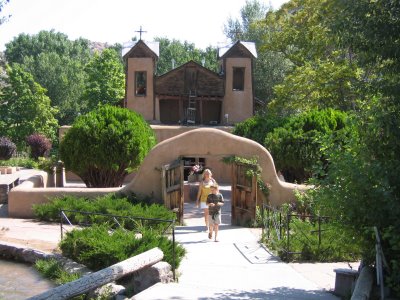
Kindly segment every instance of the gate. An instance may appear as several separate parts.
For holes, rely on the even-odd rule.
[[[183,185],[183,162],[181,159],[177,159],[169,164],[162,166],[161,179],[162,195],[164,204],[167,208],[172,210],[176,212],[177,218],[178,223],[183,224],[183,206],[184,202]]]
[[[256,166],[234,162],[232,169],[232,181],[231,222],[232,225],[243,226],[250,226],[256,219],[257,195],[257,178],[254,172],[247,172],[250,170],[256,170]]]

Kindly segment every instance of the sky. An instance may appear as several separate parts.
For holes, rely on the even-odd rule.
[[[66,34],[71,41],[81,37],[92,41],[112,44],[117,43],[123,44],[130,41],[134,36],[139,37],[138,32],[142,26],[143,33],[141,38],[146,41],[153,41],[154,37],[164,37],[172,40],[187,41],[194,44],[198,48],[204,49],[208,46],[219,47],[229,43],[223,32],[223,28],[229,18],[240,19],[240,9],[245,6],[247,0],[117,0],[12,0],[2,8],[1,16],[11,15],[10,19],[0,26],[0,51],[5,51],[5,44],[11,41],[21,33],[32,35],[42,30],[53,30]],[[276,9],[289,0],[258,0],[261,2]]]

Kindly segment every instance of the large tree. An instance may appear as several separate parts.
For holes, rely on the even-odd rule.
[[[17,145],[20,150],[24,149],[26,137],[34,133],[40,133],[53,140],[56,138],[56,130],[58,126],[57,121],[54,116],[56,111],[50,104],[50,100],[46,95],[46,90],[33,80],[32,75],[23,70],[21,66],[13,63],[12,67],[7,68],[6,86],[2,90],[0,96],[0,113],[1,117],[0,126],[0,136],[8,136]]]
[[[160,37],[155,39],[160,43],[160,56],[157,65],[157,74],[161,75],[173,69],[182,65],[191,60],[192,60],[204,66],[205,67],[214,71],[218,71],[217,54],[217,49],[212,47],[208,47],[205,51],[195,47],[195,44],[185,41],[183,43],[177,40],[170,41],[169,39]]]
[[[42,85],[46,89],[51,100],[52,106],[60,108],[57,117],[60,125],[71,124],[77,115],[79,115],[86,106],[86,104],[79,101],[82,93],[85,79],[84,67],[89,60],[91,56],[88,40],[80,39],[73,41],[69,40],[67,35],[55,32],[53,31],[42,31],[35,35],[20,34],[12,41],[6,44],[5,56],[8,63],[19,63],[29,72],[33,75],[35,81]]]
[[[109,104],[114,105],[118,105],[124,97],[125,89],[125,77],[122,62],[121,64],[120,56],[114,49],[105,49],[100,53],[96,52],[89,63],[87,64],[85,68],[88,78],[86,82],[83,94],[81,99],[88,104],[88,111],[89,111],[95,108],[99,105]]]
[[[275,97],[269,108],[281,114],[288,114],[315,109],[333,108],[344,110],[352,110],[357,109],[357,100],[361,98],[359,87],[365,74],[364,70],[354,63],[354,57],[344,48],[338,46],[337,37],[328,26],[327,21],[332,19],[333,11],[328,9],[329,0],[292,0],[286,4],[279,10],[275,12],[270,11],[267,15],[265,25],[268,30],[266,48],[274,51],[278,51],[294,65],[282,83],[275,87]]]
[[[279,51],[268,49],[265,45],[269,43],[269,33],[272,29],[264,24],[265,17],[270,8],[256,0],[246,1],[245,6],[240,11],[241,18],[237,19],[229,18],[224,26],[225,35],[234,42],[238,40],[255,42],[258,54],[256,61],[255,59],[254,76],[255,97],[265,102],[271,101],[274,95],[273,89],[276,84],[281,83],[288,70],[290,70],[291,64]]]

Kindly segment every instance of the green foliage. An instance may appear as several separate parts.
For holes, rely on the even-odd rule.
[[[176,68],[192,60],[203,66],[203,60],[204,62],[204,67],[214,71],[214,72],[218,72],[217,53],[217,49],[210,46],[204,51],[200,49],[195,48],[195,45],[186,41],[182,43],[181,41],[175,40],[170,41],[169,39],[159,37],[154,39],[160,43],[160,54],[159,59],[157,63],[157,74],[161,75],[172,70],[173,66],[172,60],[174,63],[175,68]]]
[[[48,259],[50,260],[37,260],[35,263],[35,267],[44,277],[49,279],[56,283],[56,284],[60,285],[76,280],[80,278],[80,275],[77,273],[69,273],[63,269],[63,267],[57,260],[53,259]]]
[[[266,147],[271,153],[278,169],[283,171],[287,180],[292,182],[296,181],[303,182],[313,175],[313,166],[321,161],[325,166],[327,162],[321,149],[323,139],[331,139],[338,143],[343,143],[338,132],[346,130],[346,126],[347,114],[330,109],[325,110],[315,110],[296,116],[288,118],[284,126],[275,129],[266,135],[265,142]]]
[[[291,63],[280,53],[266,48],[265,45],[269,45],[269,29],[265,24],[265,16],[271,8],[268,7],[261,2],[256,0],[252,0],[245,3],[240,12],[241,19],[235,19],[229,18],[227,22],[224,26],[224,34],[234,42],[238,40],[255,42],[258,56],[254,63],[254,87],[255,97],[266,103],[272,100],[274,93],[273,88],[276,84],[281,83],[285,74],[291,69]]]
[[[95,108],[99,105],[106,105],[104,104],[116,105],[120,103],[124,96],[125,92],[125,76],[122,63],[121,62],[119,54],[113,49],[106,49],[99,53],[97,51],[86,66],[85,70],[88,76],[85,84],[85,88],[81,99],[89,104],[87,110],[89,111]]]
[[[286,120],[283,118],[279,118],[275,116],[263,114],[258,114],[253,117],[249,118],[242,122],[236,124],[232,133],[237,135],[251,139],[259,143],[260,144],[264,144],[265,138],[267,133],[271,132],[276,128],[282,126]]]
[[[24,71],[21,66],[14,64],[12,68],[8,67],[7,72],[8,76],[6,80],[7,85],[3,89],[0,94],[0,114],[2,117],[0,124],[0,135],[8,136],[13,140],[19,149],[23,149],[25,145],[25,138],[29,135],[35,133],[40,133],[48,137],[53,140],[56,136],[57,121],[54,117],[56,110],[50,106],[50,100],[46,95],[46,90],[33,80],[32,75]]]
[[[150,220],[139,220],[133,218],[144,218],[164,220],[175,220],[175,213],[158,204],[146,205],[139,203],[139,199],[135,199],[113,194],[108,195],[99,197],[95,199],[80,198],[72,196],[66,196],[59,198],[52,199],[50,202],[33,206],[33,210],[36,218],[43,221],[60,222],[60,210],[71,210],[65,213],[69,220],[74,224],[84,223],[95,224],[107,223],[116,225],[113,219],[108,216],[96,215],[88,215],[79,212],[83,212],[113,215],[129,217],[130,218],[118,218],[118,222],[125,228],[131,230],[139,230],[140,228],[147,227],[156,230],[164,231],[171,223],[162,222],[158,222]]]
[[[60,157],[64,161],[66,169],[72,171],[81,177],[88,187],[106,187],[121,186],[126,175],[130,172],[138,167],[146,155],[155,144],[155,137],[151,128],[145,121],[142,116],[137,113],[127,109],[107,106],[102,106],[87,114],[79,117],[65,135],[60,144]]]
[[[108,225],[95,225],[91,227],[79,230],[75,230],[68,232],[65,239],[63,239],[60,245],[63,255],[85,265],[93,270],[99,270],[149,250],[155,247],[159,247],[164,253],[164,260],[172,265],[172,241],[156,232],[150,230],[142,232],[142,237],[138,236],[135,232],[118,229],[110,231]],[[185,249],[176,243],[176,262],[175,266],[178,267],[185,253]]]
[[[22,167],[24,167],[30,169],[39,169],[39,162],[29,158],[12,158],[8,160],[0,160],[0,166]]]
[[[279,255],[282,260],[311,261],[330,262],[347,261],[356,261],[360,259],[361,255],[361,241],[358,239],[353,231],[346,229],[339,223],[329,218],[320,218],[315,215],[314,217],[305,212],[298,205],[299,213],[288,206],[279,211],[269,213],[269,217],[275,220],[275,224],[281,222],[282,230],[278,228],[275,230],[271,227],[269,239],[265,240],[268,247]],[[289,219],[290,236],[289,239],[290,243],[288,245],[288,240],[287,223]],[[273,215],[281,213],[281,217]],[[297,253],[292,255],[290,252]],[[263,215],[267,215],[266,211]]]
[[[88,61],[91,55],[88,40],[80,39],[71,42],[66,35],[52,31],[41,31],[35,35],[20,34],[12,41],[6,45],[5,55],[8,63],[17,63],[22,65],[24,69],[33,75],[34,80],[46,89],[48,97],[51,99],[51,105],[58,108],[57,120],[62,125],[71,124],[77,115],[79,115],[86,106],[86,103],[79,100],[82,93],[85,80],[84,66]]]

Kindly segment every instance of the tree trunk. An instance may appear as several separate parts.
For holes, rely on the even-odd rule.
[[[86,275],[79,279],[57,287],[38,295],[28,298],[31,300],[39,300],[50,299],[54,300],[61,299],[68,299],[72,297],[86,293],[97,288],[141,269],[152,265],[162,260],[163,258],[163,252],[157,247],[138,255],[94,273]]]

